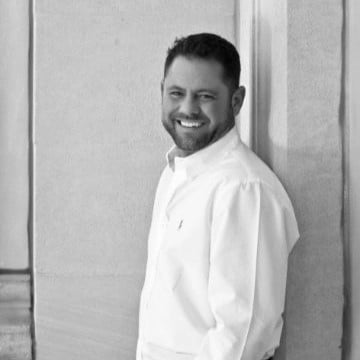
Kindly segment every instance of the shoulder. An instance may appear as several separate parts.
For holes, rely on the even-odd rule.
[[[256,188],[266,193],[271,194],[281,202],[289,203],[288,196],[282,184],[274,172],[252,151],[244,144],[240,143],[240,144],[227,153],[216,166],[212,170],[212,177],[218,182],[218,191],[223,192],[229,191],[244,190],[244,191]]]
[[[228,154],[228,155],[215,171],[217,172],[218,184],[214,198],[213,209],[213,213],[215,217],[224,214],[235,214],[248,218],[248,216],[258,214],[263,221],[266,221],[273,226],[281,223],[287,234],[288,240],[288,248],[291,249],[299,236],[296,218],[293,207],[288,195],[280,181],[267,165],[250,150],[242,144],[242,149]]]

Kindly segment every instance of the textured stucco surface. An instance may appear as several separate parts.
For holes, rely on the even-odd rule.
[[[287,294],[286,325],[281,347],[277,359],[301,360],[306,359],[329,360],[341,360],[341,347],[343,299],[343,251],[341,222],[342,200],[342,176],[341,127],[339,114],[341,87],[341,58],[342,0],[330,0],[321,2],[292,0],[288,1],[261,2],[260,39],[260,98],[265,101],[259,105],[258,144],[259,152],[281,178],[293,201],[298,220],[301,237],[290,258]]]
[[[148,1],[66,1],[35,0],[35,7],[35,273],[37,359],[133,359],[137,332],[137,313],[146,257],[146,241],[155,186],[164,162],[164,153],[171,143],[160,125],[160,82],[165,51],[175,36],[196,31],[214,31],[234,39],[234,1],[201,1],[171,2],[163,0]],[[339,360],[342,318],[342,249],[340,224],[341,204],[341,151],[339,119],[342,9],[340,0],[323,1],[258,1],[260,15],[258,92],[262,102],[258,104],[258,151],[280,176],[293,200],[302,237],[290,257],[285,331],[278,359],[297,360]]]
[[[344,351],[348,356],[345,360],[356,360],[360,358],[360,252],[360,223],[359,219],[360,211],[360,163],[359,159],[360,151],[360,125],[359,121],[360,109],[359,93],[360,85],[360,25],[359,21],[360,13],[360,4],[357,0],[347,1],[347,36],[347,69],[346,88],[348,96],[347,100],[348,122],[348,134],[347,132],[348,150],[347,158],[348,162],[348,198],[346,199],[348,203],[347,213],[348,217],[346,220],[349,227],[348,240],[349,240],[347,258],[349,260],[348,269],[350,272],[347,277],[351,298],[349,302],[346,327],[351,332],[347,332],[347,344],[350,346]]]
[[[160,124],[160,83],[166,50],[176,36],[201,31],[217,32],[232,40],[234,35],[233,1],[214,0],[210,2],[201,0],[183,2],[122,0],[116,1],[57,1],[35,0],[35,7],[35,204],[35,308],[37,351],[37,360],[50,359],[134,359],[137,333],[138,305],[146,261],[146,244],[155,187],[164,162],[164,154],[171,144]]]
[[[287,356],[294,360],[315,358],[319,360],[339,360],[341,355],[342,318],[343,304],[343,250],[341,221],[342,201],[342,162],[340,109],[342,54],[341,34],[342,30],[342,0],[329,0],[324,3],[311,1],[299,2],[292,0],[289,3],[288,54],[289,58],[288,77],[292,80],[288,82],[288,139],[289,189],[294,192],[296,210],[299,215],[299,224],[302,237],[291,263],[289,278],[287,320],[288,318],[287,337],[292,343],[287,348]]]
[[[28,128],[29,118],[28,97],[29,93],[28,76],[29,26],[29,10],[27,1],[15,0],[10,1],[0,0],[0,7],[0,268],[11,269],[28,268],[28,236],[27,231],[29,190],[28,179]]]

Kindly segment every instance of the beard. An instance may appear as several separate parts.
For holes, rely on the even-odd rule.
[[[205,147],[214,142],[224,135],[234,124],[234,117],[229,110],[226,121],[213,128],[214,129],[209,128],[211,123],[208,117],[204,115],[194,116],[188,116],[177,113],[168,115],[162,114],[162,123],[167,132],[169,133],[177,147],[184,152],[185,156],[200,150]],[[177,119],[181,119],[191,121],[200,122],[204,123],[199,129],[182,129],[182,126],[177,121]]]
[[[177,124],[172,125],[167,122],[163,122],[163,126],[172,138],[176,146],[183,151],[187,153],[192,153],[197,151],[204,147],[211,142],[211,134],[206,133],[200,134],[181,134],[176,130]]]

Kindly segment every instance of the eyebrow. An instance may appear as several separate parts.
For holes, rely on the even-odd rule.
[[[180,90],[185,91],[185,89],[181,87],[176,85],[172,85],[172,86],[167,87],[167,89],[171,90],[175,89],[176,90]]]
[[[217,95],[218,93],[218,91],[214,89],[202,88],[198,89],[197,89],[193,92],[198,93],[205,92],[213,94],[213,95]],[[167,90],[177,90],[186,91],[185,89],[177,85],[172,85],[168,87]]]

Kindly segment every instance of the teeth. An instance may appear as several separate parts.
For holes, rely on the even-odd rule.
[[[197,128],[201,126],[202,124],[198,122],[180,121],[181,126],[187,127],[190,128]]]

